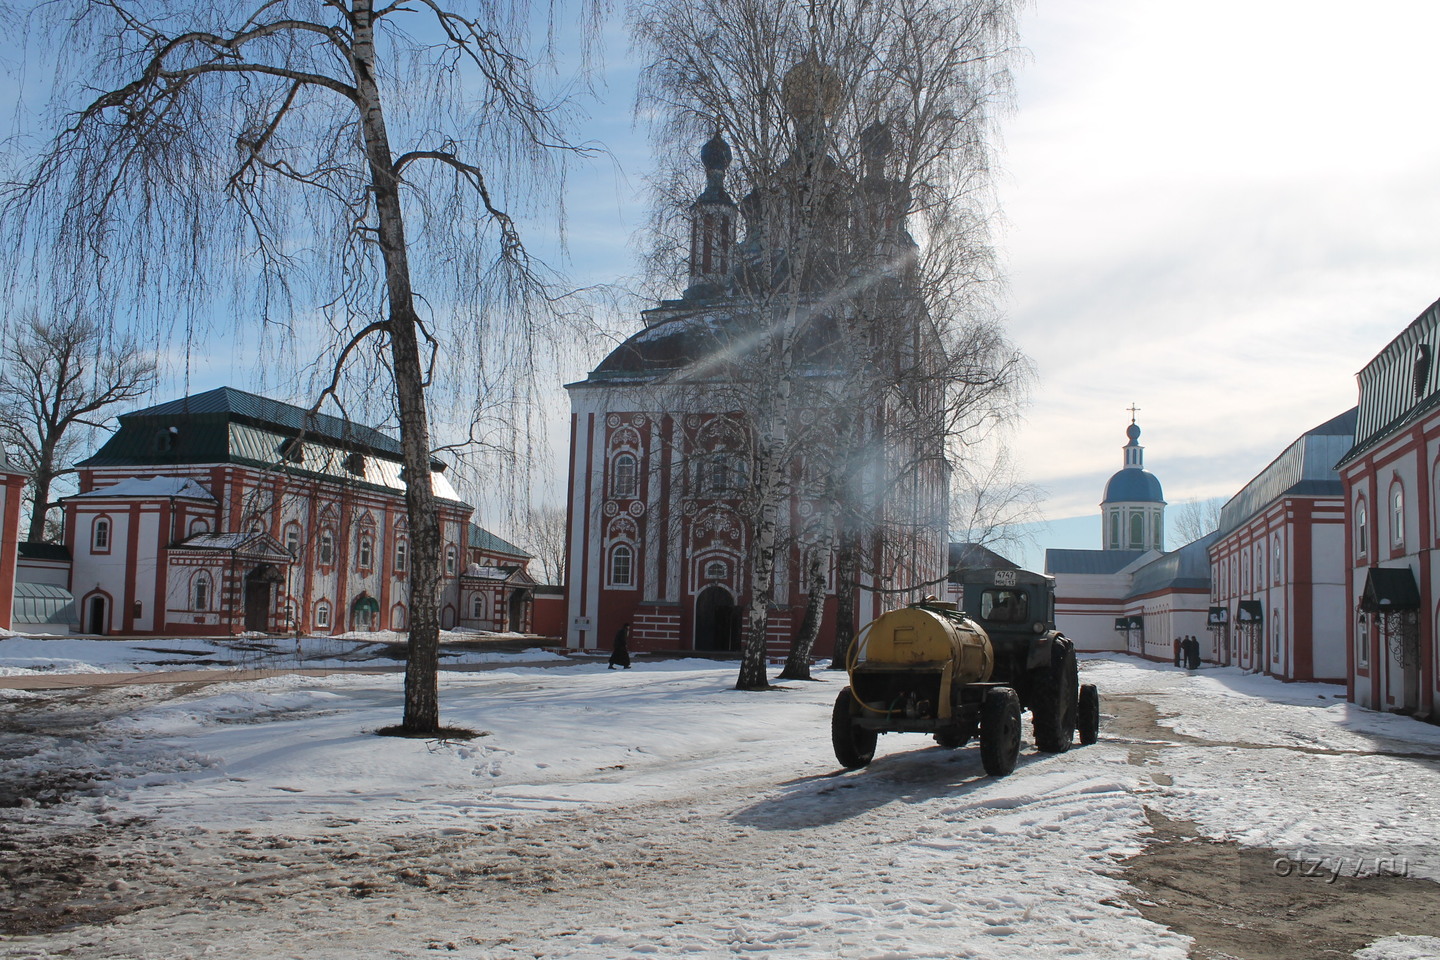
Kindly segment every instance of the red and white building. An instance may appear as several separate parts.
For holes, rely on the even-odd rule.
[[[1440,494],[1440,372],[1433,361],[1440,346],[1440,303],[1432,304],[1358,373],[1360,397],[1354,444],[1338,464],[1347,512],[1343,545],[1350,700],[1369,707],[1435,718],[1439,685],[1437,639],[1440,635]]]
[[[398,442],[378,430],[229,388],[221,388],[120,416],[118,429],[96,454],[79,464],[79,493],[65,500],[65,545],[72,555],[69,582],[83,633],[226,636],[244,631],[334,633],[408,628],[410,544]],[[471,508],[457,497],[439,461],[431,462],[442,536],[442,627],[527,627],[525,554],[470,524]]]
[[[1355,407],[1299,437],[1222,508],[1217,537],[1210,547],[1212,604],[1207,617],[1208,659],[1286,680],[1344,682],[1347,675],[1346,628],[1350,618],[1346,592],[1344,551],[1345,497],[1335,465],[1353,445],[1357,412]]]
[[[11,466],[7,458],[0,451],[0,628],[8,629],[12,627],[13,608],[20,538],[20,518],[23,489],[28,477]]]
[[[731,386],[749,375],[744,344],[761,335],[751,297],[737,293],[747,269],[747,245],[735,242],[738,206],[723,188],[730,150],[717,136],[700,151],[709,184],[692,207],[691,284],[682,297],[644,312],[643,327],[605,358],[585,380],[567,385],[572,405],[567,554],[567,646],[576,649],[607,649],[621,625],[632,622],[631,649],[719,651],[738,649],[744,612],[753,588],[746,560],[752,526],[744,504],[751,487],[750,423]],[[856,597],[857,618],[861,624],[909,597],[884,592],[892,583],[940,583],[946,575],[948,465],[940,458],[915,456],[897,439],[877,443],[866,484],[884,493],[860,548],[865,556]],[[779,515],[782,543],[767,628],[771,655],[783,653],[800,626],[807,599],[801,570],[816,541],[808,538],[830,507],[818,463],[796,463]],[[818,360],[811,375],[827,376],[823,358],[839,348],[823,289],[816,289],[803,307],[811,335],[830,341],[806,344]],[[832,566],[815,655],[829,655],[834,633],[835,587]],[[870,418],[852,424],[854,448],[864,447],[861,437],[886,435],[887,404],[880,398]],[[889,243],[908,244],[903,215],[891,209],[885,223]],[[864,195],[892,203],[898,193],[877,189]],[[812,414],[798,409],[797,429]],[[749,237],[765,233],[751,221]],[[746,201],[747,218],[759,208]]]

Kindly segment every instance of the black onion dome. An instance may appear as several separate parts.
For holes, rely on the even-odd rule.
[[[888,156],[893,149],[894,143],[888,125],[880,121],[876,121],[867,126],[860,134],[860,145],[862,154],[867,158],[876,159],[882,159]]]
[[[725,171],[732,161],[732,150],[718,132],[703,145],[700,151],[700,157],[702,164],[706,170]]]

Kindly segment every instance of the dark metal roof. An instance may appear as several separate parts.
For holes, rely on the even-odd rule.
[[[533,558],[532,554],[505,540],[473,523],[469,527],[468,543],[469,547],[496,554],[502,554],[522,558]]]
[[[1046,549],[1045,572],[1049,574],[1115,574],[1145,555],[1149,551],[1129,550]]]
[[[215,463],[239,460],[271,466],[284,459],[283,440],[297,438],[398,461],[401,457],[400,442],[376,429],[324,414],[312,414],[300,407],[224,387],[121,415],[118,429],[95,455],[82,462],[81,466],[133,466],[172,463]]]
[[[1019,565],[983,545],[970,543],[953,542],[949,543],[949,582],[958,583],[963,581],[965,571],[980,569],[1004,569],[1019,570]]]
[[[1420,594],[1413,573],[1409,567],[1390,568],[1372,567],[1368,569],[1360,606],[1368,612],[1394,612],[1419,609],[1421,601]]]
[[[1335,467],[1336,462],[1353,443],[1359,408],[1351,408],[1302,435],[1223,506],[1217,528],[1222,537],[1238,529],[1282,496],[1340,496],[1344,492]]]
[[[72,558],[68,547],[61,544],[57,544],[41,542],[23,542],[18,545],[18,558],[43,561],[69,562]]]
[[[1210,574],[1209,547],[1217,538],[1218,534],[1213,532],[1145,564],[1135,571],[1129,596],[1140,596],[1167,589],[1208,589],[1210,585]]]
[[[323,413],[313,414],[301,407],[227,387],[220,388],[153,406],[120,417],[121,422],[134,418],[170,420],[209,415],[223,415],[227,420],[243,422],[297,435],[302,432],[316,439],[329,439],[346,446],[362,446],[400,458],[402,451],[397,440],[373,428]]]

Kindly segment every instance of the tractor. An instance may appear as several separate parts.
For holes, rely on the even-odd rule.
[[[983,768],[991,776],[1005,776],[1015,768],[1020,746],[1022,709],[1030,710],[1036,746],[1043,753],[1068,751],[1078,733],[1082,745],[1097,741],[1100,717],[1098,689],[1092,684],[1079,685],[1074,644],[1054,627],[1054,578],[1016,569],[989,568],[966,573],[962,605],[930,598],[881,615],[863,630],[851,649],[846,667],[850,682],[837,698],[832,715],[832,742],[837,760],[848,769],[862,768],[872,761],[880,733],[919,732],[931,734],[943,748],[956,749],[978,735]]]

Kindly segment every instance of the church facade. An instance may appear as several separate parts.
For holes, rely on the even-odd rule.
[[[579,382],[567,384],[571,405],[568,547],[567,644],[574,649],[607,649],[621,626],[630,623],[629,644],[635,650],[736,651],[755,580],[747,558],[756,532],[757,424],[749,397],[764,389],[754,344],[774,333],[775,316],[756,305],[757,264],[765,257],[762,204],[753,192],[737,205],[723,183],[731,152],[718,135],[700,150],[707,183],[690,210],[689,285],[683,296],[644,312],[643,326]],[[782,656],[800,626],[818,568],[824,593],[816,656],[829,654],[837,615],[836,589],[851,589],[858,625],[911,598],[899,585],[927,583],[935,593],[946,576],[948,464],[916,449],[928,409],[909,404],[915,430],[897,430],[897,406],[881,394],[849,420],[833,443],[796,444],[773,519],[780,530],[772,601],[767,610],[767,650]],[[853,177],[836,170],[827,185],[836,207],[870,220],[868,235],[889,246],[888,261],[904,263],[913,244],[904,228],[905,200],[881,174],[886,146],[882,134],[870,138],[865,176]],[[800,391],[833,381],[848,319],[833,304],[833,278],[805,286],[793,308],[806,319],[793,347],[806,373]],[[848,469],[842,458],[865,463],[856,473],[871,498],[866,525],[857,536],[858,584],[837,585],[833,556],[836,478]],[[787,427],[797,437],[824,426],[815,406],[796,400]],[[906,302],[904,271],[882,285],[895,302]],[[828,240],[839,250],[855,240],[839,233]],[[892,325],[907,322],[903,306],[887,319]],[[744,216],[745,241],[736,241],[737,220]]]

